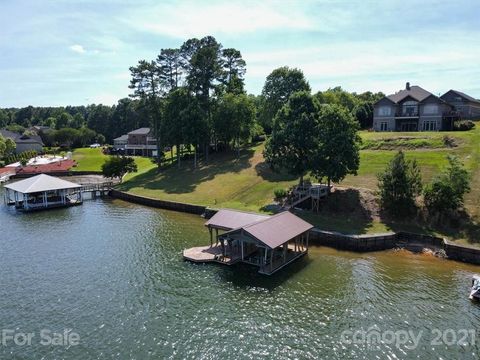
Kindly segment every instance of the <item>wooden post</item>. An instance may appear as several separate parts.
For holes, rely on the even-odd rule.
[[[273,255],[274,249],[271,249],[270,256],[270,271],[272,271],[273,267]]]
[[[307,231],[306,246],[306,250],[308,253],[308,248],[309,238],[310,230],[308,233]]]
[[[213,245],[213,233],[211,227],[208,227],[210,236],[210,249]]]
[[[243,262],[244,259],[244,243],[242,239],[241,241],[241,258]]]
[[[216,243],[218,246],[218,228],[215,228],[216,232]]]

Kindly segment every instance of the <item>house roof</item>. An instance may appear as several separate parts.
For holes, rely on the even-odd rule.
[[[112,140],[117,141],[127,141],[128,139],[128,135],[121,135],[121,136],[114,139]]]
[[[389,95],[386,97],[395,103],[397,103],[409,96],[416,100],[420,102],[429,97],[433,95],[433,94],[424,89],[419,86],[415,85],[413,85],[408,88],[401,90],[395,94]]]
[[[445,96],[448,92],[453,92],[459,96],[462,97],[467,100],[473,102],[480,103],[480,100],[478,99],[476,99],[462,92],[455,90],[451,89],[441,96],[441,97]]]
[[[204,225],[225,230],[230,230],[242,227],[243,226],[269,218],[269,215],[264,215],[253,213],[234,210],[226,209],[221,209],[211,218]]]
[[[82,187],[78,184],[44,174],[42,174],[32,177],[3,186],[9,189],[15,191],[26,194],[38,192],[50,191],[54,190],[78,188]]]
[[[293,214],[287,211],[283,212],[267,218],[233,230],[225,234],[229,234],[237,233],[240,231],[244,231],[267,246],[272,249],[277,247],[302,234],[312,229],[312,225]]]
[[[140,128],[132,131],[127,134],[129,135],[147,135],[149,134],[151,129],[147,127],[143,127],[145,128]]]
[[[6,138],[10,138],[16,143],[30,144],[35,143],[41,144],[43,147],[43,143],[40,136],[36,135],[24,135],[14,132],[7,130],[0,130],[0,134],[4,137]]]

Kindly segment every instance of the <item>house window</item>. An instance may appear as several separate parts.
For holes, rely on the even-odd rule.
[[[424,106],[424,114],[437,114],[438,112],[438,105],[436,104],[428,104]]]
[[[380,122],[380,131],[387,131],[388,129],[388,123],[386,122]]]
[[[423,131],[436,131],[437,129],[437,122],[435,121],[424,121],[423,124]]]
[[[418,103],[415,101],[407,101],[403,103],[402,108],[402,116],[418,116]]]
[[[387,106],[381,106],[379,109],[379,116],[390,116],[391,114],[391,107]]]

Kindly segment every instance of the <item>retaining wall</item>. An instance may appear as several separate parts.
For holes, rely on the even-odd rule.
[[[134,195],[129,193],[123,192],[116,190],[110,190],[110,196],[127,201],[147,206],[188,213],[200,215],[204,214],[206,207],[197,205],[176,202],[154,199],[146,197]]]
[[[381,234],[355,235],[348,235],[336,232],[325,231],[315,228],[310,231],[310,243],[348,251],[365,252],[387,250],[395,248],[405,248],[410,250],[417,251],[427,248],[437,252],[442,249],[448,258],[453,260],[480,265],[480,249],[453,244],[443,238],[427,235],[404,232],[392,232]],[[218,210],[203,206],[160,200],[134,195],[116,190],[111,190],[110,196],[138,204],[171,210],[195,214],[202,215],[207,219],[211,218]]]

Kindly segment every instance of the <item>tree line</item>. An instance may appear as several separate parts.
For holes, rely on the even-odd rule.
[[[130,88],[132,92],[129,98],[120,99],[114,106],[98,105],[55,107],[33,107],[0,109],[0,128],[5,127],[19,132],[33,125],[49,126],[59,132],[57,136],[60,140],[67,138],[70,145],[77,146],[84,143],[80,138],[91,134],[86,128],[96,133],[96,138],[112,144],[114,138],[140,127],[152,127],[156,136],[158,149],[177,147],[178,162],[184,150],[193,150],[196,162],[198,152],[207,159],[212,147],[217,150],[229,148],[239,150],[242,144],[259,135],[272,133],[276,114],[288,101],[291,95],[300,91],[311,93],[311,89],[301,70],[284,66],[275,70],[267,77],[261,95],[246,94],[244,83],[247,67],[240,51],[233,48],[226,48],[211,35],[200,39],[193,38],[186,41],[177,48],[163,48],[153,60],[141,60],[130,68],[131,75]],[[361,94],[351,93],[337,87],[312,94],[318,104],[334,104],[348,112],[364,128],[371,127],[373,119],[373,103],[384,94],[367,92]]]

